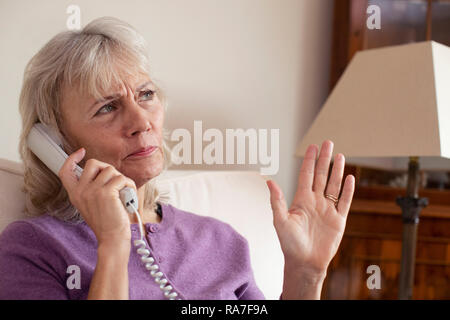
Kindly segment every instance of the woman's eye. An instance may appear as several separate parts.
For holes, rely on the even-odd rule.
[[[143,93],[141,97],[145,100],[152,100],[154,95],[154,91],[150,90],[148,90],[144,92]]]
[[[111,108],[115,108],[111,103],[106,105],[105,105],[101,108],[99,109],[95,115],[96,116],[100,114],[105,114],[110,113],[111,109]],[[107,111],[102,111],[102,110],[106,110]]]

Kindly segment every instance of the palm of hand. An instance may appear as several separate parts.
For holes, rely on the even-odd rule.
[[[331,141],[325,141],[316,167],[316,146],[309,147],[300,171],[298,188],[291,205],[288,210],[281,189],[271,180],[268,184],[271,194],[271,203],[274,216],[274,224],[286,262],[299,268],[307,268],[316,272],[325,272],[328,265],[336,253],[343,235],[347,217],[354,191],[354,176],[348,176],[345,182],[341,197],[336,207],[331,199],[325,198],[324,193],[327,180],[333,145]],[[343,155],[337,154],[326,193],[338,197],[339,195],[345,161]]]

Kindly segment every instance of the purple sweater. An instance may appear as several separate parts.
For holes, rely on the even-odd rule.
[[[229,225],[214,218],[201,216],[178,209],[169,204],[161,204],[161,223],[147,223],[144,227],[148,230],[147,245],[160,268],[181,299],[232,300],[238,299],[251,300],[266,299],[256,284],[250,262],[248,242]],[[39,217],[13,222],[0,234],[0,299],[86,299],[97,260],[97,243],[95,235],[86,223],[71,224],[47,215]],[[132,244],[128,267],[129,277],[129,299],[166,299],[156,283],[145,268],[136,251],[137,247]],[[131,224],[132,242],[140,237],[138,225]],[[75,270],[79,267],[80,288],[76,289]]]

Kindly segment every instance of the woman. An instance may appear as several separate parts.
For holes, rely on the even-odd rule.
[[[19,104],[23,123],[20,145],[20,151],[25,170],[24,185],[27,200],[26,209],[38,217],[11,223],[0,236],[0,299],[265,299],[256,285],[251,268],[247,241],[228,225],[215,219],[183,211],[161,201],[152,179],[170,165],[170,152],[166,146],[163,130],[165,103],[163,93],[149,76],[149,66],[145,41],[130,25],[113,18],[100,18],[92,22],[79,32],[67,31],[56,35],[35,55],[27,66]],[[300,172],[297,192],[289,210],[277,183],[269,181],[274,224],[285,259],[282,299],[319,299],[327,268],[341,241],[354,189],[354,177],[347,176],[339,201],[345,161],[341,153],[336,156],[330,180],[327,185],[327,179],[333,146],[332,141],[324,141],[320,151],[314,144],[308,148]],[[70,155],[57,176],[32,154],[26,143],[26,138],[35,122],[41,122],[54,129],[64,143],[64,149]],[[139,200],[138,209],[145,232],[144,237],[161,274],[158,285],[153,281],[132,244],[139,236],[138,220],[127,212],[119,198],[119,191],[126,186],[136,188]],[[77,163],[85,170],[78,181],[73,171]],[[170,286],[170,290],[165,295],[162,289]]]

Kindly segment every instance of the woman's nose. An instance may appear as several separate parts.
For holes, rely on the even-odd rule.
[[[145,132],[151,130],[151,125],[150,121],[149,116],[144,109],[138,103],[133,101],[134,102],[129,102],[125,109],[126,109],[125,125],[127,128],[127,132],[129,136],[135,135],[141,132]]]

